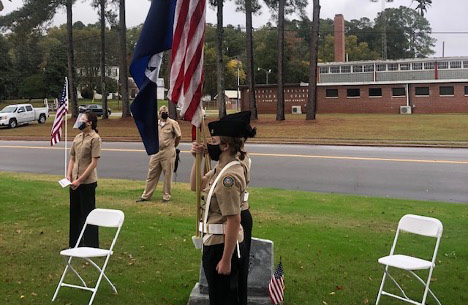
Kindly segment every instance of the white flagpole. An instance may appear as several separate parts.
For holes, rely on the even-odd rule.
[[[65,174],[64,176],[66,179],[67,175],[67,135],[67,121],[69,101],[69,94],[68,79],[69,78],[65,77],[66,89],[66,111],[64,120],[65,128],[65,135],[64,146],[65,144],[64,151],[64,160],[65,166],[64,165]]]

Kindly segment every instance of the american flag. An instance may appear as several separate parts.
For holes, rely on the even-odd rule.
[[[204,75],[203,66],[203,59],[205,28],[206,4],[206,0],[179,0],[176,5],[173,32],[173,41],[171,55],[170,89],[168,94],[172,102],[179,105],[181,109],[180,115],[186,120],[191,121],[192,125],[199,127],[201,122],[202,114],[202,108],[201,101]]]
[[[280,261],[273,276],[272,276],[271,280],[269,284],[269,293],[272,304],[279,304],[283,301],[284,297],[284,276],[282,263],[280,258]]]
[[[64,122],[65,117],[68,112],[68,106],[67,85],[67,81],[65,81],[64,87],[60,97],[59,99],[59,103],[54,121],[51,133],[51,147],[59,142],[60,142],[62,134],[62,126]]]

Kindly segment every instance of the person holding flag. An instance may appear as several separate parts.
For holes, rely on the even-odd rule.
[[[244,138],[252,137],[255,133],[248,122],[235,116],[227,116],[221,120],[209,123],[208,127],[211,135],[211,143],[206,146],[211,159],[218,162],[217,166],[202,178],[201,185],[203,190],[202,195],[204,202],[201,207],[201,216],[199,228],[203,235],[203,251],[202,262],[208,285],[210,305],[225,304],[241,304],[241,297],[239,291],[239,273],[245,254],[244,233],[241,224],[241,205],[243,201],[246,188],[245,169],[238,160],[244,160],[246,153],[243,149]],[[203,145],[195,142],[192,145],[192,154],[198,154],[203,155],[204,149]],[[191,188],[195,191],[196,170],[196,164],[195,160],[191,175]]]
[[[97,173],[96,168],[101,155],[101,139],[98,134],[97,125],[97,117],[95,113],[87,111],[79,117],[78,128],[81,132],[74,139],[70,151],[67,178],[71,182],[70,189],[70,218],[69,247],[75,246],[88,214],[95,209],[95,190],[97,186]],[[84,233],[81,246],[92,247],[99,248],[98,233],[98,229],[94,226],[89,226]]]

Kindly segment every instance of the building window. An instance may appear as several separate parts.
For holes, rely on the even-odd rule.
[[[377,64],[376,66],[376,70],[379,71],[386,71],[386,64]]]
[[[440,86],[439,88],[439,92],[441,96],[453,96],[454,94],[454,87],[452,86]]]
[[[340,67],[338,66],[334,66],[330,67],[330,73],[340,73]]]
[[[448,69],[448,62],[439,62],[438,65],[438,69]]]
[[[422,63],[413,63],[412,66],[413,66],[413,70],[422,70],[423,68],[423,67]]]
[[[461,67],[461,61],[451,61],[450,64],[450,68],[453,69],[460,69]]]
[[[360,89],[358,88],[350,88],[348,89],[347,90],[347,97],[350,98],[360,97]]]
[[[364,72],[373,72],[374,70],[374,65],[364,65]]]
[[[398,69],[398,64],[394,63],[390,63],[392,64],[388,64],[388,71],[397,71]]]
[[[338,89],[326,89],[326,97],[329,98],[337,98],[338,96]]]
[[[401,63],[400,66],[400,70],[406,71],[404,70],[410,70],[410,63]]]
[[[415,87],[415,95],[418,96],[429,96],[429,87]]]
[[[328,67],[320,67],[320,73],[323,74],[328,74],[329,72],[329,71]]]
[[[468,68],[468,61],[463,61],[463,66],[464,68]]]
[[[465,96],[468,96],[468,86],[465,86],[464,88],[464,92]]]
[[[357,65],[353,66],[353,72],[358,73],[362,72],[362,65]]]
[[[427,70],[434,69],[434,62],[425,62],[424,65],[424,69]]]
[[[392,96],[395,97],[399,97],[406,96],[406,92],[404,87],[394,87],[396,88],[392,88]]]
[[[369,88],[369,96],[372,97],[382,97],[382,88]]]
[[[341,66],[341,73],[350,73],[351,71],[351,66]]]

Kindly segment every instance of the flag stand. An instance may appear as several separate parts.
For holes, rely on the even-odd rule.
[[[64,172],[64,177],[67,178],[67,135],[68,137],[67,130],[67,122],[68,110],[69,98],[69,94],[68,79],[69,78],[65,77],[66,87],[66,98],[67,108],[66,106],[67,111],[65,113],[64,123],[65,125],[65,131],[64,150],[64,168],[65,174]]]
[[[200,216],[201,216],[200,212],[201,200],[201,153],[197,153],[196,156],[196,169],[195,167],[196,173],[196,218],[196,237],[200,237],[201,236],[199,228]],[[201,144],[200,137],[200,129],[202,128],[197,127],[196,130],[196,140],[197,144]]]

